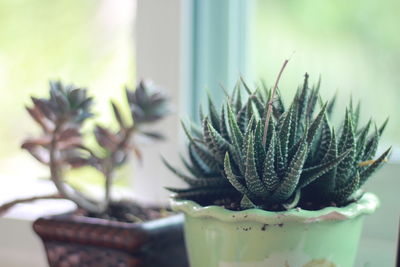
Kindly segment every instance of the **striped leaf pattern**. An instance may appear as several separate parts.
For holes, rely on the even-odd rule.
[[[264,209],[286,209],[295,207],[306,201],[321,205],[325,203],[343,205],[353,200],[355,194],[367,180],[385,161],[390,153],[390,148],[374,161],[379,140],[387,124],[387,119],[379,128],[375,126],[371,134],[371,129],[374,124],[372,120],[360,126],[360,104],[353,108],[352,100],[346,110],[342,125],[337,128],[330,121],[335,109],[336,96],[325,103],[319,94],[320,82],[310,88],[308,74],[306,74],[302,85],[298,89],[290,105],[286,107],[278,89],[276,99],[270,99],[272,90],[263,83],[253,91],[241,78],[231,93],[226,93],[226,99],[219,111],[209,95],[207,113],[201,112],[202,127],[195,126],[190,128],[183,124],[183,128],[189,140],[189,158],[183,162],[187,172],[180,171],[167,162],[164,162],[169,169],[188,184],[188,189],[170,189],[177,198],[191,199],[210,204],[223,200],[237,201],[242,209],[256,207]],[[268,129],[265,134],[266,114],[269,105],[272,105],[272,115],[268,123]],[[263,140],[264,133],[266,137],[265,144]]]

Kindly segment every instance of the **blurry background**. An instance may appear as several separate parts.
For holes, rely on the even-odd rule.
[[[350,1],[341,0],[330,3],[323,3],[317,0],[293,1],[260,0],[247,2],[233,1],[229,4],[226,0],[217,3],[210,1],[193,1],[192,11],[198,19],[186,29],[188,35],[196,38],[189,52],[202,56],[191,61],[197,74],[195,88],[188,86],[182,89],[192,91],[187,102],[191,107],[190,116],[195,116],[197,103],[203,99],[206,88],[221,98],[221,90],[217,89],[220,82],[229,88],[241,73],[249,82],[263,79],[268,83],[273,83],[284,59],[292,57],[280,85],[283,94],[289,101],[293,92],[302,81],[306,71],[315,83],[322,76],[322,94],[326,99],[337,92],[341,103],[352,95],[355,101],[362,100],[362,119],[375,118],[378,123],[390,116],[391,120],[383,138],[383,143],[400,144],[400,124],[395,121],[395,114],[400,113],[400,77],[398,73],[400,66],[400,37],[398,33],[400,1],[388,0],[384,6],[375,1]],[[23,106],[29,103],[29,95],[41,96],[46,93],[49,79],[58,79],[89,88],[91,93],[96,95],[96,112],[103,121],[110,121],[108,97],[122,101],[122,86],[135,84],[134,34],[135,0],[61,0],[57,1],[45,0],[32,1],[24,0],[0,1],[0,103],[3,112],[0,116],[0,173],[15,176],[15,170],[33,172],[28,168],[15,168],[22,165],[36,165],[18,148],[23,138],[36,131]],[[214,61],[201,59],[214,54],[219,51],[230,50],[221,61],[223,52],[216,55]],[[232,17],[232,11],[239,9],[240,17]],[[209,74],[201,74],[204,68],[215,75],[210,78]],[[223,71],[230,68],[233,74],[228,77]],[[237,62],[231,59],[236,56],[246,58]],[[235,47],[231,44],[237,41],[246,43]],[[238,27],[242,33],[234,35]],[[189,17],[189,22],[197,18]],[[18,176],[26,177],[23,172]]]
[[[384,6],[381,2],[370,0],[357,0],[351,1],[341,0],[328,2],[315,0],[294,1],[257,0],[254,10],[251,45],[251,63],[253,74],[255,78],[261,77],[272,84],[284,59],[289,57],[294,53],[281,81],[282,93],[291,99],[293,90],[302,82],[304,73],[308,72],[312,81],[316,82],[321,74],[322,81],[321,93],[326,99],[338,92],[340,107],[344,110],[344,104],[348,104],[348,99],[352,95],[355,101],[362,100],[362,118],[367,121],[371,116],[380,124],[389,116],[391,120],[383,137],[385,143],[400,144],[400,124],[396,117],[400,112],[400,36],[399,32],[400,18],[400,1],[394,0],[386,0]]]
[[[35,134],[38,130],[24,109],[24,105],[30,104],[30,96],[44,96],[48,91],[48,80],[58,80],[89,88],[90,94],[96,96],[95,110],[102,123],[110,120],[110,106],[108,101],[109,97],[122,101],[123,86],[133,84],[135,76],[133,33],[134,12],[135,1],[127,0],[60,0],[56,1],[46,0],[31,1],[27,0],[0,1],[0,104],[1,108],[0,121],[0,175],[3,184],[7,180],[37,179],[36,175],[47,175],[40,166],[25,153],[20,150],[20,144],[24,138]]]

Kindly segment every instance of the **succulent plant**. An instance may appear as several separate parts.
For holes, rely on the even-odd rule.
[[[159,88],[141,81],[135,91],[126,89],[126,94],[132,120],[125,120],[120,109],[115,103],[111,102],[114,114],[118,124],[118,129],[114,130],[98,125],[94,126],[93,134],[100,149],[93,149],[84,144],[82,129],[84,122],[92,116],[91,108],[92,98],[87,96],[87,90],[70,85],[64,85],[60,82],[50,82],[50,98],[32,98],[33,106],[27,108],[30,115],[40,126],[42,130],[41,136],[37,138],[26,140],[21,147],[26,150],[40,162],[49,166],[52,180],[57,188],[60,197],[71,200],[89,213],[102,214],[107,212],[111,204],[111,187],[116,169],[125,163],[132,149],[139,158],[141,154],[137,143],[133,142],[132,137],[138,133],[154,139],[161,139],[162,135],[157,132],[149,132],[143,129],[143,125],[157,121],[168,115],[168,98]],[[90,198],[68,184],[64,178],[64,171],[70,168],[77,168],[83,166],[89,166],[93,167],[103,174],[105,181],[105,192],[103,201]]]
[[[388,150],[375,161],[364,163],[374,157],[379,138],[385,127],[386,123],[371,136],[367,138],[371,121],[356,133],[358,121],[359,107],[354,113],[351,107],[346,114],[340,137],[336,139],[335,130],[331,125],[329,117],[333,110],[335,99],[323,104],[319,95],[320,81],[310,89],[308,85],[307,73],[303,85],[299,87],[289,108],[285,106],[279,92],[277,98],[273,97],[276,88],[269,89],[265,86],[260,86],[252,91],[242,79],[238,82],[231,94],[226,94],[226,100],[219,113],[210,97],[207,116],[200,112],[202,123],[201,128],[195,125],[188,126],[183,123],[184,130],[189,140],[189,161],[182,159],[190,175],[178,170],[165,161],[167,167],[189,184],[189,188],[184,189],[168,188],[179,198],[195,200],[203,204],[223,204],[229,207],[246,208],[257,207],[269,210],[287,209],[310,202],[315,206],[328,205],[342,205],[352,200],[353,195],[375,170],[382,165],[390,150]],[[247,95],[244,102],[242,97],[244,90]]]
[[[311,151],[307,162],[317,163],[320,164],[325,161],[335,157],[340,153],[348,151],[347,155],[342,162],[307,187],[304,193],[305,199],[316,201],[340,204],[345,204],[357,195],[353,195],[385,161],[389,154],[391,149],[389,148],[375,160],[374,159],[378,146],[379,140],[387,124],[388,119],[378,128],[370,119],[365,126],[359,127],[359,106],[354,112],[351,103],[350,106],[345,112],[345,116],[340,136],[336,138],[336,133],[335,128],[331,126],[327,117],[324,121],[321,132]],[[304,172],[311,171],[306,163]],[[374,129],[372,133],[371,132],[372,125],[374,125]]]
[[[87,96],[86,89],[78,88],[72,85],[65,86],[59,82],[50,82],[50,96],[48,99],[31,97],[34,106],[26,108],[29,113],[36,123],[40,125],[43,133],[40,137],[26,140],[21,147],[27,150],[38,160],[46,165],[50,165],[50,161],[58,162],[56,164],[70,164],[74,165],[74,162],[69,162],[75,155],[80,154],[76,149],[82,145],[82,137],[80,129],[85,120],[92,116],[91,110],[92,98]],[[56,156],[54,151],[50,151],[55,149],[55,145],[57,145],[58,152]]]
[[[145,123],[149,123],[160,119],[166,116],[169,112],[169,106],[168,99],[163,91],[155,85],[150,83],[147,84],[142,80],[134,91],[127,89],[126,92],[127,98],[133,121],[137,124]]]

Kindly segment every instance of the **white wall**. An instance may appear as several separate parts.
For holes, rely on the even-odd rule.
[[[185,53],[183,30],[181,21],[185,7],[185,0],[166,1],[162,0],[139,0],[137,6],[137,13],[135,31],[137,78],[151,79],[161,86],[166,88],[172,100],[175,112],[162,122],[153,127],[160,130],[167,138],[167,142],[160,142],[143,147],[143,166],[136,164],[133,172],[132,187],[136,198],[148,202],[167,203],[169,193],[162,187],[167,186],[182,185],[178,178],[168,171],[161,161],[160,155],[166,157],[171,163],[178,164],[179,160],[180,131],[179,116],[184,106],[183,99],[183,90],[184,78],[182,74],[184,70],[184,61],[182,57]]]

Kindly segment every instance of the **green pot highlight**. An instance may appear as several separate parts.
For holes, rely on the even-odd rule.
[[[242,211],[232,211],[216,206],[202,207],[192,201],[172,199],[171,203],[174,210],[181,211],[185,214],[185,236],[191,267],[262,267],[266,266],[277,267],[353,267],[363,223],[364,215],[373,213],[379,204],[378,198],[373,193],[365,193],[360,200],[343,208],[329,207],[316,211],[310,211],[298,209],[282,212],[272,212],[256,209],[250,209]]]

